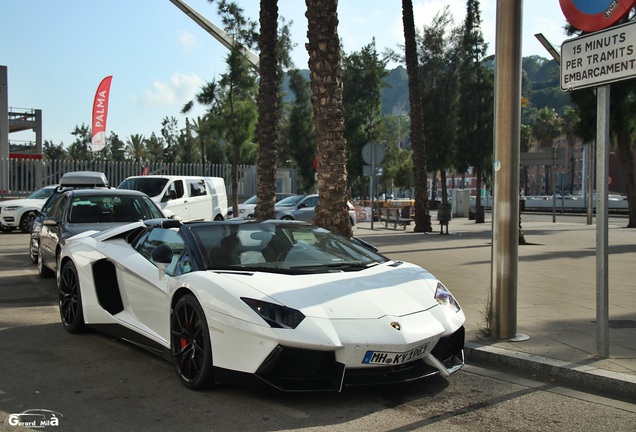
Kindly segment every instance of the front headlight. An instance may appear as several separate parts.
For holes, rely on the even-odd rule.
[[[435,298],[438,302],[441,305],[450,307],[453,311],[457,312],[461,309],[458,303],[448,289],[440,282],[438,282],[437,287],[435,293]]]
[[[7,206],[2,209],[5,211],[16,211],[23,207],[20,206]]]
[[[302,322],[305,317],[300,311],[294,309],[279,305],[254,299],[241,297],[241,299],[273,328],[279,328],[294,329]]]

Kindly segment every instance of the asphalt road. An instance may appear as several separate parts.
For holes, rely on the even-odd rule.
[[[47,426],[44,430],[77,431],[281,431],[292,430],[315,431],[540,431],[636,431],[636,404],[588,394],[523,377],[467,365],[463,370],[447,379],[436,377],[402,385],[346,390],[340,393],[287,393],[220,386],[205,392],[192,392],[180,384],[170,363],[130,344],[98,333],[90,333],[78,336],[66,333],[58,320],[55,280],[40,280],[27,254],[28,235],[15,233],[0,234],[0,344],[3,348],[0,357],[0,431],[24,430],[9,423],[11,415],[31,409],[47,409],[59,414],[59,426]]]

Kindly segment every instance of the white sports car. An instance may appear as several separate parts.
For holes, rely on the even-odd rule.
[[[267,384],[286,391],[340,391],[342,387],[403,382],[435,374],[446,376],[463,367],[464,313],[447,288],[431,274],[416,265],[388,259],[360,240],[346,238],[303,222],[275,220],[262,222],[235,219],[216,222],[183,223],[177,220],[146,220],[100,232],[86,232],[69,239],[62,250],[57,273],[62,324],[72,334],[90,327],[118,336],[171,359],[184,386],[198,390],[214,383]]]

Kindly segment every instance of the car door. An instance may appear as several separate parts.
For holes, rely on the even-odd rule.
[[[167,187],[164,195],[159,206],[164,210],[168,210],[173,214],[180,217],[184,221],[189,221],[190,217],[189,206],[188,202],[189,198],[184,188],[184,183],[182,179],[177,179],[170,182]]]
[[[61,226],[64,221],[67,206],[70,200],[69,195],[65,194],[58,199],[51,208],[43,222],[41,228],[39,242],[39,253],[42,258],[42,262],[51,269],[55,269],[56,251],[61,233]]]
[[[294,219],[308,222],[312,223],[315,216],[315,208],[318,202],[318,195],[312,195],[307,197],[299,203],[297,204],[297,208],[293,216]]]
[[[206,220],[212,220],[212,214],[213,208],[212,203],[212,199],[208,192],[205,181],[201,178],[197,178],[193,179],[186,179],[186,189],[189,195],[188,202],[189,220],[199,221]]]
[[[151,253],[154,248],[162,244],[169,244],[174,252],[172,264],[168,266],[166,273],[170,276],[189,272],[188,261],[183,255],[186,250],[185,243],[180,234],[176,231],[157,227],[147,233],[133,245],[137,253],[131,255],[121,262],[120,276],[124,290],[122,294],[128,306],[123,313],[117,314],[118,318],[148,333],[151,337],[159,338],[169,344],[169,322],[170,306],[169,302],[170,290],[169,283],[172,278],[168,277],[161,278],[157,267],[152,261]]]

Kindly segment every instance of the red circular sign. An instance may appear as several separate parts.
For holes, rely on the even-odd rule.
[[[636,0],[559,0],[562,11],[568,22],[577,29],[589,32],[598,31],[609,27],[617,22],[627,14],[636,3]]]

